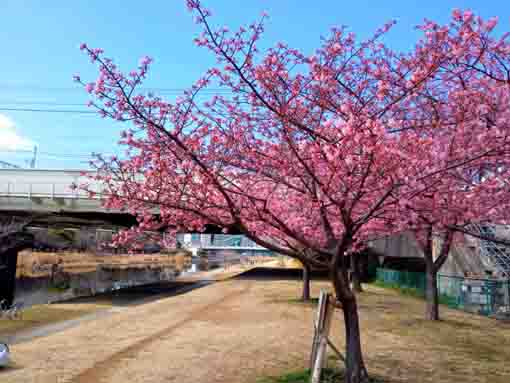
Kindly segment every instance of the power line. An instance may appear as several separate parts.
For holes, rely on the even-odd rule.
[[[101,151],[95,151],[88,154],[82,153],[81,154],[77,153],[61,153],[42,151],[38,150],[38,155],[42,155],[55,157],[66,158],[92,158],[94,153],[100,154],[104,156],[119,156],[118,154],[112,153],[101,153]],[[33,150],[19,149],[15,150],[9,149],[0,149],[0,152],[7,153],[14,153],[33,154]]]
[[[97,111],[81,109],[71,109],[49,108],[43,108],[21,107],[10,107],[0,106],[0,111],[20,112],[41,113],[52,113],[75,114],[79,114],[98,115]],[[6,102],[4,103],[0,103],[0,105],[13,105],[26,106],[39,105],[60,107],[69,106],[83,106],[86,104],[74,103],[60,103],[56,102],[52,103],[48,102]]]
[[[33,105],[54,106],[85,106],[86,104],[85,102],[81,103],[62,103],[58,102],[36,101],[16,101],[0,100],[0,105],[10,105],[29,106]]]
[[[44,113],[54,113],[77,114],[92,114],[97,115],[98,113],[99,112],[87,110],[76,110],[54,109],[45,109],[23,108],[8,108],[0,107],[0,111],[8,111],[21,112]]]
[[[0,168],[11,169],[19,169],[20,167],[20,166],[4,161],[0,160]]]
[[[34,84],[0,84],[0,88],[6,89],[17,90],[33,90],[37,91],[58,92],[79,91],[84,92],[83,87],[54,87],[42,86]],[[155,92],[170,93],[181,94],[190,88],[179,88],[157,87],[139,87],[138,90],[142,92]],[[209,93],[232,93],[231,89],[221,88],[205,88],[200,92]]]

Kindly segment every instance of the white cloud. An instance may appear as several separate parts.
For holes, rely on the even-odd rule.
[[[31,150],[35,144],[30,140],[19,135],[16,131],[16,127],[14,122],[8,117],[0,113],[0,150]]]

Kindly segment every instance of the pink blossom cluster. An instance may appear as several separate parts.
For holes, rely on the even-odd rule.
[[[381,41],[394,22],[385,25],[363,42],[343,28],[335,28],[312,56],[281,43],[263,52],[256,46],[263,33],[265,15],[260,21],[234,31],[212,27],[211,13],[203,8],[200,1],[186,1],[203,30],[194,42],[213,54],[218,62],[174,102],[139,91],[153,59],[144,56],[135,70],[126,74],[100,50],[81,45],[99,69],[98,79],[88,83],[75,76],[92,98],[91,105],[104,117],[130,123],[130,128],[122,133],[119,143],[126,147],[126,159],[98,157],[94,163],[107,191],[106,207],[124,209],[138,217],[139,226],[117,235],[117,244],[133,243],[147,232],[202,230],[208,223],[241,232],[266,247],[324,268],[345,254],[361,248],[370,239],[411,230],[420,233],[429,228],[440,232],[455,226],[484,221],[506,222],[508,198],[510,95],[510,46],[506,37],[492,37],[496,19],[485,21],[468,11],[454,11],[450,24],[440,25],[427,20],[420,28],[424,34],[411,52],[396,52]],[[201,102],[196,96],[211,85],[228,91]]]

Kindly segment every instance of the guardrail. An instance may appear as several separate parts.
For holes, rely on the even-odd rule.
[[[9,183],[0,184],[0,197],[33,198],[49,198],[54,199],[58,198],[77,199],[102,199],[103,193],[99,185],[92,185],[90,189],[96,193],[92,198],[87,191],[79,189],[73,189],[70,184],[64,183]]]
[[[192,237],[190,241],[185,241],[184,237],[181,233],[178,237],[178,241],[182,243],[184,247],[207,249],[219,249],[217,250],[226,249],[249,250],[266,250],[264,247],[260,246],[248,238],[242,235],[220,234],[199,234],[194,238]]]

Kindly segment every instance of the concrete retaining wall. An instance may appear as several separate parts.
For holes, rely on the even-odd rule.
[[[179,273],[175,268],[168,267],[134,268],[116,269],[100,267],[94,272],[78,274],[61,273],[52,281],[50,277],[22,277],[17,279],[16,284],[15,302],[22,302],[27,306],[61,301],[82,296],[90,296],[95,294],[120,288],[162,282],[167,282],[174,281]],[[69,286],[64,289],[61,286]]]

